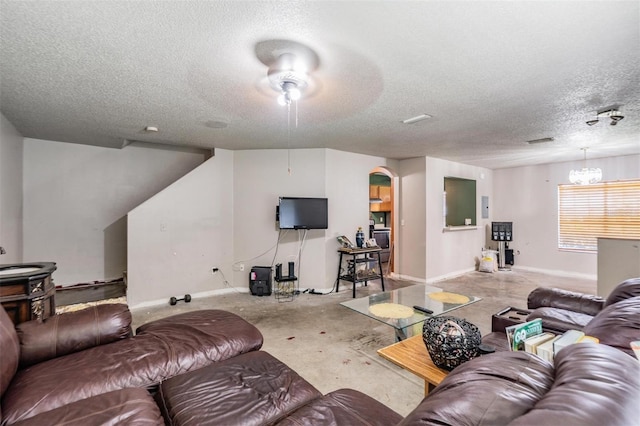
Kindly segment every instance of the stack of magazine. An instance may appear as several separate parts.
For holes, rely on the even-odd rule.
[[[509,348],[513,351],[524,351],[535,354],[549,362],[553,362],[554,356],[563,348],[571,344],[582,342],[590,342],[599,343],[598,339],[590,336],[586,336],[582,331],[576,330],[569,330],[561,335],[556,335],[552,333],[542,331],[542,319],[536,319],[531,321],[506,327],[506,333],[509,344]]]

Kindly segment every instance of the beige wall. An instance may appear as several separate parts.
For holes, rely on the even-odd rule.
[[[181,297],[188,293],[195,297],[199,294],[208,293],[225,288],[224,277],[232,279],[229,269],[234,257],[233,225],[234,221],[233,208],[234,189],[233,176],[233,152],[216,149],[216,155],[128,213],[128,304],[134,308],[150,304],[166,303],[171,296]],[[212,267],[219,267],[222,273],[212,274]]]
[[[18,263],[23,261],[23,137],[4,116],[0,113],[0,246],[6,250],[6,254],[0,256],[0,263]]]
[[[327,292],[333,287],[337,274],[337,235],[347,234],[353,240],[358,226],[368,227],[368,177],[370,170],[377,166],[395,164],[382,158],[322,149],[302,149],[289,152],[285,150],[216,151],[216,156],[129,213],[129,303],[135,307],[163,303],[170,297],[188,293],[196,297],[229,290],[222,281],[227,278],[229,287],[242,292],[248,291],[249,273],[252,266],[269,266],[283,262],[285,273],[288,261],[295,261],[299,288]],[[308,230],[302,247],[300,263],[298,257],[304,232],[291,230],[280,233],[275,221],[275,210],[279,196],[326,197],[329,201],[329,228],[325,230]],[[291,155],[292,175],[287,172],[287,154]],[[220,268],[221,274],[211,275],[212,267]],[[276,253],[276,245],[280,235],[280,242]]]
[[[437,281],[452,276],[458,275],[475,269],[476,262],[481,255],[481,249],[486,246],[486,229],[497,212],[491,210],[491,202],[493,198],[493,172],[488,169],[427,157],[426,162],[426,192],[427,196],[426,209],[426,274],[427,282]],[[444,177],[456,177],[476,180],[476,207],[477,229],[448,232],[443,232],[443,207]],[[481,210],[481,196],[489,196],[489,219],[482,219]]]
[[[302,252],[300,287],[328,291],[334,284],[337,272],[337,235],[355,236],[356,227],[368,225],[368,174],[375,166],[387,166],[399,174],[396,271],[401,276],[431,282],[472,270],[482,247],[488,245],[487,229],[492,221],[514,221],[514,242],[510,245],[516,252],[516,267],[595,277],[596,260],[593,254],[559,252],[556,247],[557,213],[557,183],[566,183],[569,169],[581,166],[581,162],[552,164],[494,171],[427,157],[399,161],[333,150],[316,149],[288,150],[217,151],[215,156],[171,185],[203,161],[201,154],[132,146],[119,150],[30,139],[24,139],[24,171],[19,171],[21,137],[3,117],[0,139],[0,164],[2,168],[0,187],[0,246],[7,240],[17,247],[24,241],[24,260],[53,260],[58,262],[57,285],[111,278],[113,273],[127,267],[131,288],[131,305],[154,303],[187,293],[197,294],[228,290],[228,286],[248,291],[248,273],[252,265],[264,266],[296,259],[301,243],[299,232],[291,231],[284,235],[274,260],[278,231],[274,217],[279,196],[329,197],[329,229],[309,231]],[[477,230],[442,232],[443,179],[447,175],[477,180]],[[640,155],[593,160],[589,161],[603,168],[607,180],[638,178],[640,174]],[[482,220],[480,197],[489,196],[490,217]],[[292,175],[287,174],[287,155],[291,155]],[[222,274],[212,275],[211,267],[220,267]],[[24,191],[15,191],[22,176]],[[17,207],[24,200],[23,214]],[[239,263],[245,264],[245,271],[239,271]],[[25,232],[15,231],[22,225]]]
[[[248,289],[249,281],[249,271],[252,266],[270,266],[281,262],[286,273],[288,261],[296,261],[296,269],[299,280],[298,285],[302,288],[322,288],[325,279],[324,266],[325,262],[324,247],[326,230],[308,230],[299,262],[297,258],[304,231],[284,230],[280,234],[275,219],[276,208],[280,196],[299,197],[326,197],[325,174],[326,149],[302,149],[300,150],[259,150],[235,151],[233,176],[234,186],[233,210],[234,214],[234,257],[233,274],[236,287]],[[288,172],[288,154],[291,159],[291,176]],[[239,271],[239,263],[245,264],[245,271]],[[276,256],[276,246],[279,234],[281,238]]]
[[[327,150],[326,159],[326,185],[329,202],[330,215],[329,228],[327,232],[325,272],[326,276],[323,286],[324,289],[331,289],[337,277],[339,257],[337,250],[339,246],[336,239],[340,235],[346,235],[355,245],[355,237],[358,227],[362,227],[368,236],[369,222],[369,174],[375,167],[384,166],[397,172],[398,162],[380,157],[371,156],[334,150]],[[348,282],[340,282],[340,289],[352,288],[352,284]]]
[[[597,254],[591,253],[560,251],[558,247],[557,229],[558,225],[557,202],[557,185],[568,184],[568,176],[571,169],[584,167],[582,161],[570,162],[515,168],[494,170],[495,215],[493,221],[513,221],[514,242],[510,245],[515,251],[515,266],[559,274],[582,276],[595,279],[597,272]],[[603,171],[603,180],[635,179],[640,178],[640,155],[633,155],[589,160],[588,167],[600,167]]]
[[[56,285],[66,285],[121,277],[126,267],[126,213],[201,163],[204,158],[202,153],[176,151],[167,147],[147,148],[134,143],[122,149],[116,149],[24,138],[24,210],[23,215],[24,261],[56,261],[58,268],[55,275]]]
[[[426,157],[420,157],[400,161],[399,171],[400,177],[400,217],[398,231],[398,262],[396,262],[396,272],[400,277],[425,281],[426,277],[426,243],[427,239],[426,220],[427,193],[426,188]]]

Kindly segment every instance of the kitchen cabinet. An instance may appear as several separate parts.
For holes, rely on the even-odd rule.
[[[370,199],[379,199],[383,202],[374,203],[370,203],[370,211],[375,212],[391,211],[391,186],[370,185]]]

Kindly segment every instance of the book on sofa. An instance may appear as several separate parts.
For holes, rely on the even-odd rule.
[[[523,351],[525,348],[524,343],[527,338],[538,335],[542,333],[542,320],[538,318],[531,321],[506,327],[505,330],[509,344],[509,348],[513,351]]]
[[[553,346],[553,350],[554,356],[558,354],[559,351],[568,346],[572,344],[576,343],[584,337],[585,333],[581,331],[577,330],[569,330],[562,334],[560,338],[554,341]]]
[[[553,333],[547,332],[543,332],[545,333],[538,334],[527,338],[524,342],[524,348],[525,352],[528,352],[533,354],[537,354],[537,350],[538,346],[547,341],[552,339],[557,336]]]

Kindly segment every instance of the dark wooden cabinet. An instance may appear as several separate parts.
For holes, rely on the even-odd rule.
[[[57,269],[54,262],[33,262],[26,264],[8,264],[0,265],[0,302],[12,320],[16,324],[32,320],[43,320],[55,314],[55,287],[51,275]]]

